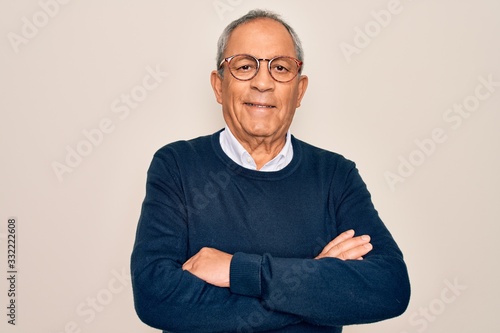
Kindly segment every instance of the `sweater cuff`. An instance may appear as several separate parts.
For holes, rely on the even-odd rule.
[[[262,256],[253,254],[247,254],[239,252],[233,255],[230,267],[230,289],[232,293],[246,296],[257,297],[261,297],[261,272]]]

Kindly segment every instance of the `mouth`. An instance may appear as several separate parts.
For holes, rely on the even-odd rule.
[[[246,105],[251,107],[264,108],[262,109],[267,108],[276,108],[276,106],[272,105],[263,104],[251,103],[243,103]]]

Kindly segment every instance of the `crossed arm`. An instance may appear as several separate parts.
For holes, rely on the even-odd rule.
[[[205,247],[183,264],[182,269],[189,272],[208,283],[218,287],[230,287],[230,267],[232,255],[213,248]],[[373,248],[368,235],[354,237],[355,231],[351,229],[342,233],[326,245],[321,252],[314,258],[318,260],[324,258],[335,258],[343,260],[362,260],[364,256]]]
[[[186,257],[188,233],[182,210],[181,184],[177,175],[175,160],[160,155],[155,158],[148,174],[147,193],[142,210],[131,260],[131,268],[135,307],[141,320],[153,327],[176,332],[220,332],[235,331],[242,325],[250,324],[257,331],[277,329],[301,323],[325,326],[339,326],[379,321],[401,314],[407,306],[410,292],[408,276],[402,254],[375,211],[365,186],[355,169],[349,163],[342,166],[352,168],[351,172],[338,172],[347,176],[333,183],[332,199],[329,209],[333,212],[337,230],[346,230],[331,241],[312,259],[286,258],[239,252],[231,254],[212,248],[203,248],[191,258]],[[246,322],[258,316],[259,322]],[[354,230],[362,234],[355,237]]]

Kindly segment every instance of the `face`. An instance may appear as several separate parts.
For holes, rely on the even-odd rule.
[[[270,75],[267,69],[267,62],[262,61],[258,74],[252,79],[248,81],[241,81],[234,78],[229,71],[226,62],[223,79],[218,75],[216,71],[212,72],[211,80],[217,101],[222,105],[223,115],[226,123],[232,132],[240,142],[270,141],[283,140],[291,124],[296,108],[300,106],[301,101],[307,87],[307,76],[298,76],[291,81],[286,83],[277,82]],[[284,26],[272,19],[257,19],[241,25],[233,31],[229,39],[225,53],[224,58],[237,54],[249,54],[259,58],[270,59],[277,56],[286,56],[297,57],[292,38]]]

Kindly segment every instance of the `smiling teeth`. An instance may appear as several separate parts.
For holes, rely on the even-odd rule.
[[[273,108],[274,106],[259,105],[250,103],[246,103],[248,104],[246,105],[253,106],[261,108]]]

